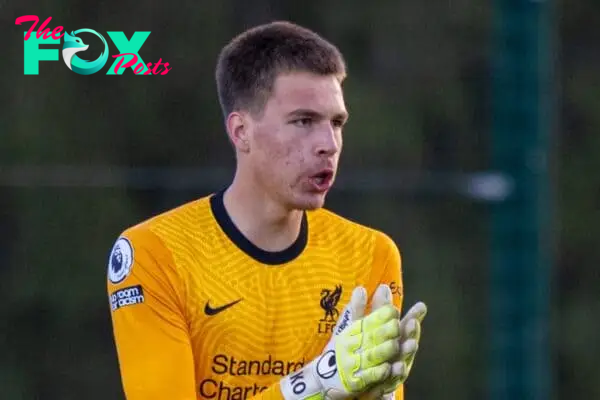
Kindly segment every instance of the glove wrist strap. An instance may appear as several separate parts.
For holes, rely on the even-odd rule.
[[[316,365],[314,360],[303,368],[284,377],[280,382],[280,386],[281,392],[285,400],[321,400],[324,398],[323,393],[323,388],[319,380],[314,372],[315,365]]]

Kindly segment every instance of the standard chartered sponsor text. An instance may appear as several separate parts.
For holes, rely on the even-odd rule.
[[[219,376],[202,379],[198,388],[200,397],[213,400],[244,400],[256,395],[265,390],[273,383],[277,382],[277,379],[269,380],[261,379],[257,382],[245,377],[259,376],[263,377],[270,376],[282,377],[303,368],[305,361],[294,361],[274,359],[272,355],[268,355],[265,359],[259,360],[255,359],[251,360],[237,359],[236,357],[223,354],[214,355],[211,367],[211,372]]]

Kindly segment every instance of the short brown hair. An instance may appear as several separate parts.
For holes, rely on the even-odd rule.
[[[216,81],[220,104],[225,117],[234,111],[245,110],[255,113],[260,113],[272,92],[275,80],[279,74],[291,72],[308,72],[320,75],[335,75],[342,82],[346,75],[346,66],[341,52],[332,44],[311,30],[286,21],[277,21],[255,27],[240,34],[222,49],[216,66]]]

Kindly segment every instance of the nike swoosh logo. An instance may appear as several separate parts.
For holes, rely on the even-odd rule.
[[[219,307],[214,308],[209,305],[209,301],[207,301],[207,302],[204,309],[204,313],[209,316],[213,316],[225,310],[242,301],[242,299],[239,299],[235,301],[224,305]]]

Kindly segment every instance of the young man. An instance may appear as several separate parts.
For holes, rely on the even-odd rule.
[[[402,398],[402,387],[416,351],[424,308],[418,308],[401,322],[402,290],[400,255],[393,241],[381,232],[353,223],[322,208],[327,193],[333,183],[342,147],[342,129],[348,117],[341,86],[346,74],[344,61],[337,48],[313,32],[288,22],[277,22],[253,28],[232,40],[220,54],[216,74],[219,97],[224,114],[227,133],[237,155],[237,169],[232,184],[225,190],[174,209],[126,230],[116,241],[109,260],[108,288],[115,339],[125,393],[128,400],[247,399],[343,399],[351,397],[393,395]],[[364,317],[367,301],[373,303],[373,312]]]

